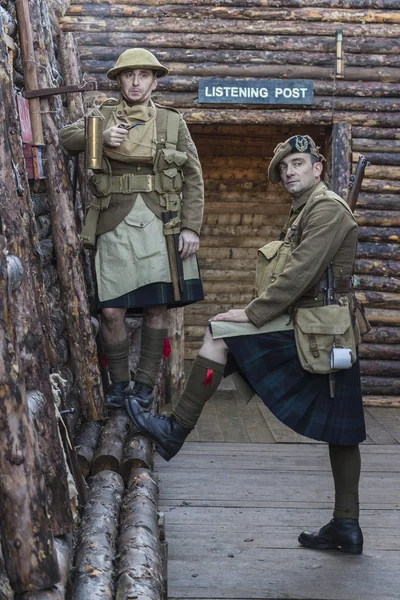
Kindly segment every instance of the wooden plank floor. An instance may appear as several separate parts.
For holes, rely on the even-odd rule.
[[[360,520],[365,540],[363,556],[351,556],[332,551],[318,552],[303,548],[297,542],[298,534],[305,528],[315,530],[331,519],[334,492],[326,443],[315,443],[292,432],[273,417],[262,404],[254,401],[245,406],[227,381],[206,406],[196,428],[179,454],[168,464],[158,456],[156,464],[160,488],[160,508],[165,514],[169,555],[168,568],[168,599],[212,600],[291,599],[316,600],[400,600],[400,408],[366,408],[368,439],[362,446],[362,474],[360,488],[361,515]]]

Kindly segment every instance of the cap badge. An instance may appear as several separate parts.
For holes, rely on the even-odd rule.
[[[303,136],[296,136],[295,145],[296,150],[301,153],[302,152],[306,152],[308,148],[309,144],[309,142],[307,138]]]

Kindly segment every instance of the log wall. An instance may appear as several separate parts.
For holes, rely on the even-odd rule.
[[[97,98],[117,95],[115,84],[106,79],[106,73],[125,48],[138,46],[150,49],[171,69],[170,75],[160,80],[155,99],[166,105],[180,109],[189,123],[199,150],[204,169],[206,190],[205,222],[202,234],[200,257],[206,292],[206,301],[185,310],[186,358],[193,358],[199,346],[207,317],[230,306],[243,306],[252,298],[255,249],[275,236],[283,222],[288,200],[278,193],[272,200],[265,176],[268,160],[276,143],[297,132],[320,134],[327,141],[333,125],[341,123],[352,125],[352,159],[355,163],[359,153],[367,154],[372,164],[368,169],[356,212],[361,231],[355,281],[358,295],[365,303],[373,327],[361,351],[363,392],[372,395],[400,395],[399,351],[399,305],[398,216],[400,197],[400,75],[398,49],[400,30],[400,4],[395,0],[310,0],[306,6],[299,0],[176,0],[172,3],[167,0],[94,0],[90,3],[74,0],[60,24],[64,32],[72,32],[79,46],[82,68],[88,80],[97,81]],[[197,91],[200,78],[210,76],[232,78],[312,78],[314,85],[314,103],[310,106],[211,105],[198,103]],[[344,40],[344,79],[335,79],[335,33],[342,28]]]

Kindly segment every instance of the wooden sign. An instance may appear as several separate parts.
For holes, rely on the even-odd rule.
[[[200,103],[241,104],[300,104],[304,105],[313,104],[313,80],[282,80],[260,79],[246,79],[204,78],[199,80],[198,100]]]

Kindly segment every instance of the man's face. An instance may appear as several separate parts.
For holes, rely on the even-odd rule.
[[[148,105],[152,91],[156,89],[158,81],[152,70],[144,69],[128,69],[121,72],[117,77],[124,98],[132,105]]]
[[[323,167],[321,161],[312,165],[310,153],[295,153],[287,155],[279,164],[279,170],[282,183],[286,191],[294,197],[298,197],[318,183],[320,180]]]

